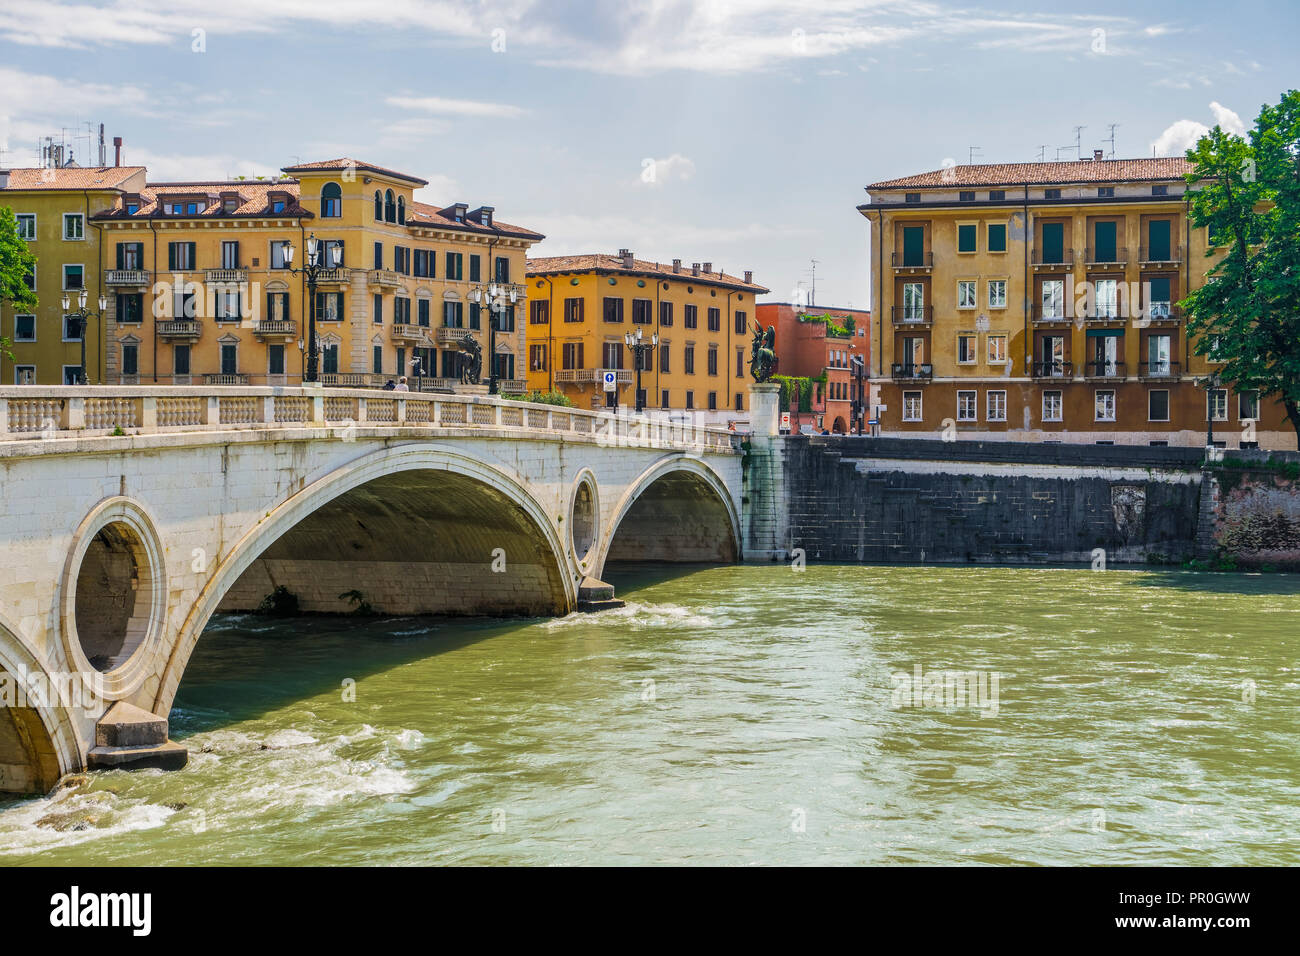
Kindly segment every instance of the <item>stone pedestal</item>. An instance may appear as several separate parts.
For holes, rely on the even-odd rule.
[[[488,396],[490,387],[486,384],[466,384],[462,383],[454,386],[454,392],[458,394],[478,396]]]
[[[767,382],[750,384],[751,417],[755,436],[775,436],[779,433],[780,417],[779,401],[780,385],[776,383]]]

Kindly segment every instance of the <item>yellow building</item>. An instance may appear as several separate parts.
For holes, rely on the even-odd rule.
[[[743,279],[714,270],[709,262],[683,266],[680,259],[667,264],[636,259],[630,251],[621,249],[617,256],[596,254],[527,259],[527,280],[531,291],[527,328],[529,390],[561,392],[583,408],[636,405],[634,353],[625,341],[628,333],[641,335],[643,344],[658,336],[658,347],[644,352],[641,374],[642,404],[649,409],[718,412],[717,419],[745,412],[751,330],[755,314],[755,296],[770,291],[752,281],[752,273],[746,272]],[[614,371],[619,390],[610,394],[603,389],[603,372]]]
[[[99,295],[112,293],[101,281],[101,234],[95,226],[95,216],[118,205],[123,194],[141,189],[145,184],[146,168],[137,166],[88,168],[71,166],[55,168],[25,168],[0,171],[0,205],[12,208],[17,217],[20,236],[28,242],[37,262],[33,280],[39,303],[35,312],[24,312],[5,305],[0,308],[0,334],[12,341],[13,360],[0,354],[0,384],[70,384],[81,380],[81,321],[65,314],[61,302],[66,293],[72,310],[77,310],[79,293],[86,292],[88,310],[98,312]],[[86,380],[93,384],[104,383],[108,350],[99,319],[92,317],[85,327]]]
[[[1206,230],[1190,227],[1184,177],[1192,168],[1185,158],[1102,160],[1100,151],[1083,161],[959,166],[871,184],[869,202],[857,208],[871,223],[871,267],[874,289],[873,378],[881,382],[881,429],[886,434],[956,433],[962,437],[1141,444],[1202,445],[1210,417],[1219,442],[1288,449],[1296,441],[1279,403],[1255,393],[1215,389],[1209,396],[1197,381],[1217,366],[1196,354],[1177,303],[1204,280],[1212,247]]]
[[[494,367],[502,391],[523,391],[524,328],[513,317],[526,309],[525,250],[542,235],[495,219],[493,206],[435,206],[416,201],[413,193],[427,182],[412,175],[347,158],[286,167],[282,178],[255,181],[138,183],[91,220],[101,232],[103,286],[112,298],[105,324],[105,379],[128,384],[296,384],[307,367],[309,308],[305,261],[310,238],[319,241],[320,264],[315,299],[320,381],[335,385],[381,385],[402,375],[427,388],[459,382],[460,340],[470,335],[482,349],[484,383]],[[494,366],[488,365],[487,292],[499,303]]]

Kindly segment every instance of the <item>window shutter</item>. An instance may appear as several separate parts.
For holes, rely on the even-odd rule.
[[[1094,261],[1101,262],[1116,262],[1117,226],[1116,222],[1097,222],[1095,226],[1095,238]]]
[[[1063,253],[1064,223],[1044,223],[1043,228],[1043,261],[1049,263],[1060,263],[1064,261]]]
[[[177,243],[168,243],[168,265],[169,271],[176,271],[177,267]]]

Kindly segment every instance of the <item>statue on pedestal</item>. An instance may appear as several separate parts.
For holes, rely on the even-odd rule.
[[[760,324],[755,323],[753,330],[750,365],[750,373],[756,383],[766,383],[776,372],[778,360],[775,351],[775,327],[769,325],[765,333]]]

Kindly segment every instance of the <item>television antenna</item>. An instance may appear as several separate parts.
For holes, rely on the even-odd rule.
[[[1076,137],[1076,141],[1075,145],[1078,159],[1082,159],[1081,138],[1081,131],[1087,127],[1083,125],[1074,126]]]
[[[816,267],[819,261],[812,257],[810,260],[811,265],[810,276],[811,277],[810,284],[809,298],[808,305],[811,306],[815,305],[816,273]]]
[[[968,146],[968,165],[973,165],[976,152],[982,152],[982,148],[978,146]]]
[[[1108,141],[1110,145],[1109,159],[1115,159],[1115,129],[1122,124],[1112,123],[1108,125],[1109,134]]]

